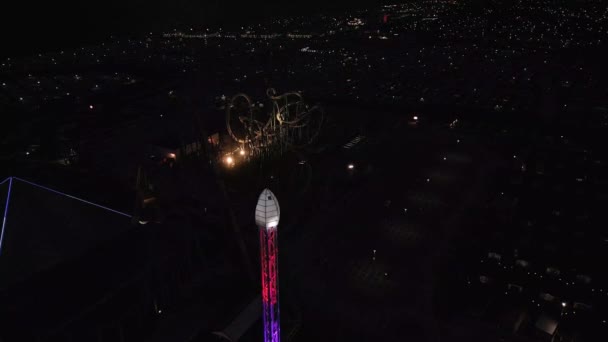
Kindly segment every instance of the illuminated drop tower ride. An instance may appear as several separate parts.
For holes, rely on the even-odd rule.
[[[279,302],[278,273],[278,227],[280,216],[280,210],[278,201],[275,196],[268,188],[262,191],[256,206],[255,220],[260,232],[261,266],[262,292],[263,316],[264,342],[280,342],[280,336]]]

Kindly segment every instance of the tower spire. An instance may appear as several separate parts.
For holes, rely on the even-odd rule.
[[[280,328],[278,274],[278,228],[280,217],[280,209],[278,201],[275,196],[269,189],[264,189],[259,197],[256,208],[255,219],[257,225],[259,229],[260,239],[261,265],[262,295],[264,335],[264,342],[280,342]]]

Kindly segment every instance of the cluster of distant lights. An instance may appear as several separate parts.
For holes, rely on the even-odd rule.
[[[419,10],[424,10],[424,8],[420,6],[410,5],[399,5],[401,6],[392,7],[388,7],[385,9],[389,9],[399,11],[404,11],[407,13],[411,13],[409,12],[415,13]],[[287,36],[293,38],[298,38],[303,37],[301,38],[306,38],[310,35],[302,34],[289,34],[288,32]],[[84,50],[84,47],[81,52],[79,51],[82,55],[83,54],[89,55],[91,53],[88,51]],[[493,50],[489,52],[493,53],[491,54],[496,54],[498,57],[498,52]],[[312,49],[308,49],[307,52],[317,51],[313,49]],[[247,28],[243,27],[242,30],[249,30],[252,28]],[[395,16],[391,15],[391,20],[397,16]],[[249,36],[255,36],[250,34],[245,34]],[[423,100],[419,102],[426,102],[430,100],[425,101],[422,99]],[[23,98],[20,98],[20,101],[24,101]],[[492,58],[492,56],[488,56],[488,58]],[[431,97],[430,101],[434,101]],[[220,33],[223,30],[219,29]],[[434,8],[436,7],[432,6],[430,7]],[[7,59],[8,62],[11,59]],[[494,103],[492,106],[495,107]],[[500,53],[504,52],[502,51],[502,49]],[[515,48],[512,50],[515,51]],[[194,29],[190,29],[191,31]],[[393,95],[393,99],[395,98]],[[71,56],[71,53],[67,53],[70,54]],[[334,21],[336,21],[335,18]],[[206,30],[209,31],[209,29]],[[73,53],[76,54],[76,52]],[[63,50],[62,53],[63,55]]]
[[[570,281],[572,282],[565,281],[561,278],[555,278],[553,279],[563,283],[567,286],[572,285],[576,285],[576,281]],[[527,271],[527,274],[532,276],[536,276],[540,279],[545,279],[542,274],[538,274],[538,272],[533,272]],[[500,261],[496,263],[504,269],[505,269],[509,268],[507,266],[503,266]],[[562,302],[562,307],[566,308],[567,304],[566,302]],[[591,287],[590,291],[595,293],[596,289]],[[604,289],[600,288],[598,292],[604,293]],[[514,269],[516,267],[514,266],[509,266],[510,269]],[[479,262],[484,263],[484,259],[481,259]],[[535,303],[535,299],[532,299],[532,303]],[[466,282],[470,285],[471,283],[470,281]],[[607,289],[606,294],[608,297],[608,291]],[[606,320],[603,320],[603,323],[606,323]],[[536,306],[540,306],[540,304],[536,303],[538,305]],[[505,292],[506,295],[509,292]]]
[[[570,43],[581,44],[572,33],[572,29],[581,31],[585,30],[597,33],[607,33],[606,25],[607,19],[606,13],[599,15],[600,11],[594,10],[588,11],[579,9],[574,11],[543,5],[537,7],[529,4],[525,6],[515,7],[519,11],[539,10],[549,14],[554,18],[558,18],[558,22],[552,25],[541,20],[534,22],[524,22],[525,19],[519,18],[517,26],[499,23],[488,30],[484,29],[479,30],[480,25],[488,25],[482,20],[475,20],[479,17],[462,15],[452,16],[455,20],[446,20],[438,27],[441,31],[440,38],[471,36],[476,33],[484,35],[486,31],[499,34],[509,34],[508,40],[523,40],[536,38],[536,42],[547,41],[544,37],[522,37],[518,35],[533,34],[536,28],[536,35],[543,32],[549,34],[554,33],[555,38],[560,38],[555,41],[556,45],[566,46]],[[419,6],[412,4],[390,7],[383,7],[392,18],[397,18],[414,14],[428,18],[431,15],[442,16],[442,12],[446,12],[447,8],[433,5]],[[571,33],[567,37],[563,34],[559,35],[557,27],[562,27],[564,23],[573,18],[578,21],[573,25],[565,26],[566,33]],[[397,23],[405,28],[411,28],[423,23],[424,19],[418,22]],[[585,28],[580,25],[580,16],[582,16],[589,21]],[[500,31],[506,26],[510,31]],[[597,13],[594,17],[588,13]],[[538,24],[538,28],[530,25]],[[598,40],[598,44],[602,41]]]
[[[302,48],[304,49],[301,50],[304,52],[315,52],[318,50]],[[504,108],[513,111],[515,110],[515,107],[511,106],[511,107]],[[491,53],[495,54],[493,53],[499,54],[499,52],[497,49],[496,51],[492,50]],[[421,98],[419,102],[426,102],[425,99]],[[489,107],[493,107],[496,108],[496,104],[493,104]],[[525,102],[524,104],[520,104],[523,106],[527,108]],[[249,28],[241,28],[244,30],[249,30]],[[457,65],[455,64],[451,62],[450,62],[450,65]],[[515,48],[513,48],[513,53],[515,53]],[[487,57],[489,58],[493,61],[494,59]],[[505,106],[502,106],[502,107],[498,107],[499,109],[503,107]],[[505,56],[506,59],[509,56]],[[457,69],[457,67],[455,66],[453,67]],[[500,53],[504,52],[502,51],[502,49]],[[395,98],[393,95],[393,99]],[[507,55],[509,54],[508,52]]]
[[[42,90],[46,90],[48,92],[37,95],[30,94],[26,96],[22,95],[15,95],[16,100],[22,103],[30,103],[32,99],[37,99],[43,101],[47,101],[52,98],[70,97],[72,93],[68,91],[63,93],[62,89],[63,85],[62,78],[70,79],[77,82],[83,80],[82,76],[78,74],[72,76],[62,75],[56,75],[49,78],[42,79],[38,79],[30,73],[24,78],[33,86],[32,91],[39,92]],[[135,80],[129,76],[121,76],[118,72],[114,72],[114,81],[120,81],[125,84],[135,83]],[[103,88],[98,84],[93,84],[91,90],[92,91],[97,91]],[[10,87],[12,84],[3,81],[0,86],[4,88]],[[22,87],[15,87],[14,90],[21,88]],[[89,105],[89,109],[92,109]]]

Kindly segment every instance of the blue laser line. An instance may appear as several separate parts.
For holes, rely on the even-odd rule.
[[[29,181],[16,177],[13,178],[15,179],[33,186],[35,186],[48,191],[61,195],[65,196],[72,199],[80,201],[87,204],[95,206],[99,208],[107,210],[126,217],[130,218],[133,216],[107,207],[88,201],[68,194],[49,188]]]
[[[7,197],[5,205],[4,216],[3,215],[2,228],[0,234],[0,254],[1,256],[3,238],[4,236],[5,229],[7,218],[8,211],[9,207],[10,198],[12,187],[13,178],[9,176],[9,178],[1,183],[0,184],[4,183],[8,180],[9,181]]]
[[[7,178],[1,182],[0,181],[0,185],[1,185],[10,180],[12,178],[10,177]]]

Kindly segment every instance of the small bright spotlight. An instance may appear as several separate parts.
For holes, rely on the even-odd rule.
[[[244,149],[240,149],[239,154],[242,156],[244,156],[246,153]]]
[[[418,120],[418,116],[414,116],[413,119],[413,120],[417,121]]]
[[[225,159],[226,164],[230,166],[234,165],[234,158],[231,156],[227,156]]]
[[[169,158],[174,159],[176,158],[176,154],[174,153],[169,153],[168,156]]]
[[[94,106],[93,105],[89,105],[89,109],[92,109],[90,110],[94,109]]]
[[[347,168],[350,170],[353,170],[354,168],[354,164],[348,164]]]
[[[562,304],[562,307],[566,307],[567,303],[565,302],[560,303]]]

